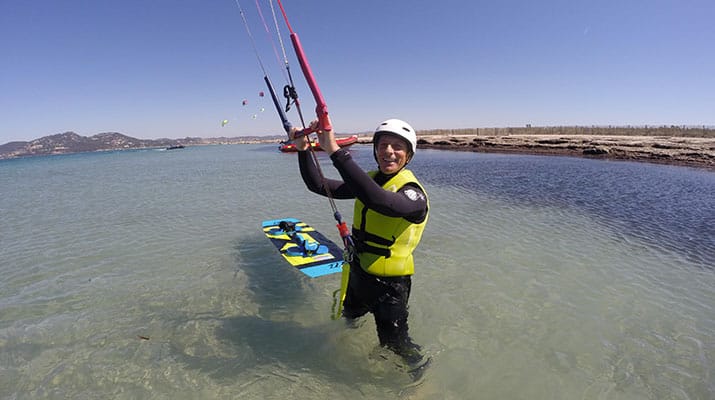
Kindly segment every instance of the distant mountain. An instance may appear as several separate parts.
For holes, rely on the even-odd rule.
[[[268,143],[277,142],[283,137],[270,137],[206,138],[163,139],[150,140],[133,138],[120,133],[112,132],[100,133],[90,137],[82,136],[72,132],[67,132],[58,134],[47,136],[27,142],[22,141],[10,142],[0,146],[0,159],[59,154],[66,154],[86,152],[150,148],[160,148],[214,144],[259,143],[263,142]]]

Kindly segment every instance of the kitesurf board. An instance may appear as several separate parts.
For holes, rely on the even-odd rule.
[[[317,277],[342,271],[343,259],[343,251],[339,246],[307,224],[295,218],[285,218],[262,221],[262,230],[266,236],[280,252],[283,258],[291,265],[310,277]],[[281,222],[294,225],[294,231],[288,232],[281,227]],[[315,248],[314,251],[304,251],[305,246],[301,246],[301,241],[305,241]]]

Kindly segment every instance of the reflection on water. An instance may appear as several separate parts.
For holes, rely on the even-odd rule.
[[[434,359],[422,382],[415,387],[392,353],[380,350],[370,317],[354,330],[329,317],[337,275],[310,280],[285,264],[260,232],[260,220],[288,216],[300,217],[331,237],[337,237],[327,202],[308,193],[299,178],[294,155],[277,153],[275,146],[242,146],[193,147],[181,152],[120,152],[0,162],[0,208],[4,217],[0,229],[0,398],[303,398],[326,399],[369,398],[445,398],[622,399],[645,398],[701,399],[714,398],[715,264],[715,174],[685,168],[567,158],[421,151],[411,165],[431,195],[432,215],[417,254],[410,313],[411,335]],[[375,163],[368,146],[353,146],[356,159],[366,167]],[[350,217],[352,202],[337,201],[343,215]],[[320,156],[329,174],[336,177],[324,155]]]

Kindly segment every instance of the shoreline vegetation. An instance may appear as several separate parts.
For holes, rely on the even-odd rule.
[[[571,156],[600,159],[625,160],[694,167],[715,171],[715,127],[697,126],[587,127],[572,126],[554,127],[527,127],[444,129],[423,130],[417,132],[418,148],[457,151]],[[135,139],[118,133],[102,133],[89,137],[80,136],[73,132],[66,132],[26,142],[11,142],[0,146],[0,159],[4,159],[95,151],[105,151],[135,149],[226,144],[279,144],[285,140],[285,135],[205,138],[162,139],[152,140]],[[372,144],[372,133],[341,133],[336,136],[357,134],[359,144]]]

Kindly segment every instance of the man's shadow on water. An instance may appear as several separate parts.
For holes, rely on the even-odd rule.
[[[283,264],[272,245],[259,237],[235,243],[236,273],[246,276],[245,287],[250,290],[250,299],[259,306],[259,315],[244,315],[221,319],[215,330],[215,338],[228,348],[227,356],[197,356],[174,345],[175,356],[191,368],[202,370],[217,380],[230,380],[252,371],[260,371],[264,366],[278,365],[290,371],[307,371],[311,374],[323,376],[331,382],[348,385],[363,383],[375,384],[375,377],[368,368],[364,354],[345,349],[344,342],[355,330],[346,330],[344,322],[327,320],[312,326],[307,326],[285,317],[287,313],[299,306],[308,296],[310,286],[305,284],[306,279],[296,271],[290,271],[291,266]],[[177,325],[202,319],[216,320],[205,316],[196,318],[188,315],[177,321]],[[281,309],[280,319],[270,319],[277,309]]]

